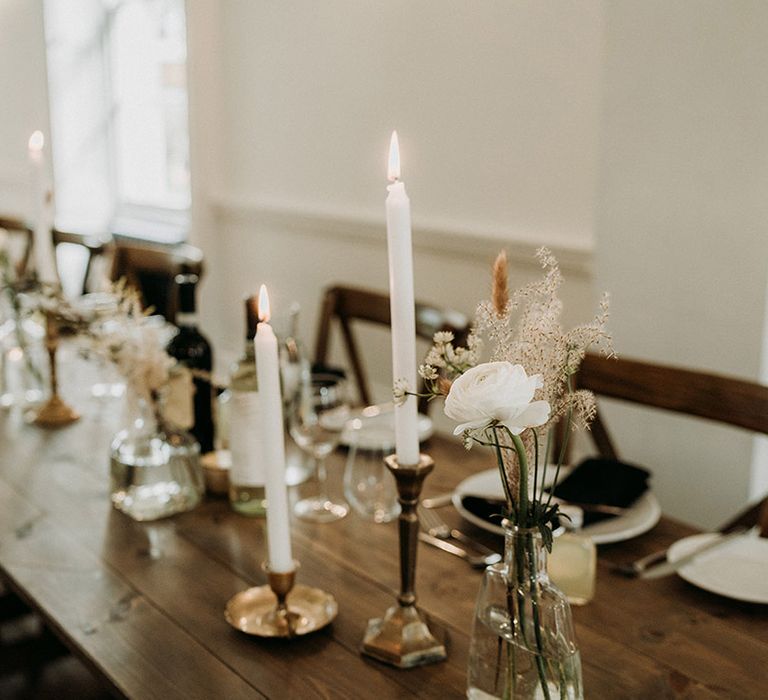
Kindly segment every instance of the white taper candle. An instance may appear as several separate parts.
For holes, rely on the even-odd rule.
[[[415,305],[414,294],[410,203],[403,184],[400,180],[400,165],[397,132],[393,132],[390,146],[388,176],[391,183],[387,188],[386,213],[388,246],[393,368],[393,381],[405,380],[410,391],[416,391]],[[403,404],[395,407],[395,422],[396,454],[398,462],[403,465],[416,465],[419,460],[417,402],[415,396],[408,396]]]
[[[267,530],[269,567],[272,571],[282,573],[293,570],[294,566],[291,548],[288,501],[285,480],[285,463],[284,436],[277,339],[269,322],[270,314],[269,301],[266,287],[261,285],[259,297],[259,317],[262,322],[258,324],[254,340],[260,405],[261,403],[262,457],[266,475],[265,483],[267,506]]]
[[[52,234],[53,224],[53,193],[46,166],[45,149],[45,137],[41,131],[35,131],[30,137],[28,144],[28,151],[33,177],[33,202],[34,206],[33,223],[33,253],[35,266],[39,282],[53,285],[59,284]]]

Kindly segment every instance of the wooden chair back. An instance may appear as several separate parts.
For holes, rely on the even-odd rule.
[[[155,313],[162,315],[172,324],[175,320],[178,303],[175,279],[178,274],[192,273],[202,277],[203,269],[203,254],[201,250],[188,244],[165,245],[148,243],[124,238],[116,238],[111,278],[115,280],[124,278],[141,293],[143,302],[146,308],[152,307]]]
[[[33,232],[24,220],[14,217],[0,215],[0,228],[8,234],[8,251],[10,262],[14,267],[16,275],[20,277],[25,273],[32,250]]]
[[[588,389],[597,395],[710,420],[762,434],[768,434],[768,386],[731,377],[628,359],[607,358],[589,353],[585,358],[576,377],[578,388]],[[758,524],[761,537],[768,537],[768,495],[746,508],[723,527]],[[608,458],[618,459],[617,450],[599,413],[592,425],[591,436],[601,455]]]
[[[608,358],[592,354],[587,354],[576,377],[577,387],[592,391],[596,395],[707,419],[768,435],[768,386],[730,377],[629,359]],[[617,450],[599,413],[591,429],[592,438],[602,456],[617,459]]]
[[[326,363],[329,355],[331,332],[334,320],[338,322],[347,356],[350,363],[361,401],[366,406],[373,402],[363,361],[353,331],[353,321],[390,327],[391,320],[389,295],[383,293],[349,286],[335,285],[325,290],[322,303],[315,348],[315,362]],[[415,311],[417,336],[429,341],[437,331],[452,331],[458,344],[465,344],[470,328],[470,321],[464,314],[417,301]],[[428,407],[427,400],[422,398],[419,402],[419,411],[426,414]]]

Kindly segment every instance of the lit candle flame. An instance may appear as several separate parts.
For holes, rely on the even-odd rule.
[[[390,145],[388,165],[388,177],[389,181],[394,182],[400,178],[400,161],[399,144],[397,131],[393,131],[392,133]]]
[[[45,139],[44,135],[41,131],[37,130],[31,134],[28,143],[28,147],[30,151],[35,153],[39,153],[43,150],[45,143]]]
[[[267,289],[265,284],[262,284],[259,291],[258,310],[258,317],[261,322],[267,322],[271,319],[270,308],[270,304]]]

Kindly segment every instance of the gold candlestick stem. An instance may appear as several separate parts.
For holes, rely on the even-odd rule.
[[[294,587],[296,572],[296,568],[288,572],[273,572],[266,566],[268,585],[277,598],[277,606],[267,617],[267,624],[273,625],[277,632],[276,636],[285,637],[294,637],[296,626],[299,616],[288,609],[286,601],[288,595]]]
[[[420,455],[420,462],[415,466],[400,465],[393,454],[385,459],[386,466],[395,477],[401,511],[398,524],[399,532],[401,589],[398,598],[398,604],[388,609],[383,618],[370,619],[363,642],[363,653],[400,668],[408,668],[438,662],[447,658],[445,646],[434,637],[421,613],[416,609],[415,578],[419,523],[417,507],[424,480],[434,467],[434,461],[427,455]]]
[[[57,355],[59,344],[59,329],[57,321],[49,312],[46,316],[46,325],[45,346],[48,353],[50,370],[51,397],[39,410],[34,419],[34,423],[41,426],[54,428],[71,424],[79,419],[80,415],[64,401],[58,394]]]

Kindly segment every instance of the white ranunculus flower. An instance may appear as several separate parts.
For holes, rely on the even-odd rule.
[[[444,413],[459,424],[454,431],[455,436],[469,429],[483,428],[493,421],[503,424],[516,436],[529,427],[534,427],[544,424],[549,418],[550,406],[547,401],[533,401],[535,390],[543,386],[542,375],[528,376],[522,366],[503,361],[484,363],[471,368],[454,381],[444,404]]]

